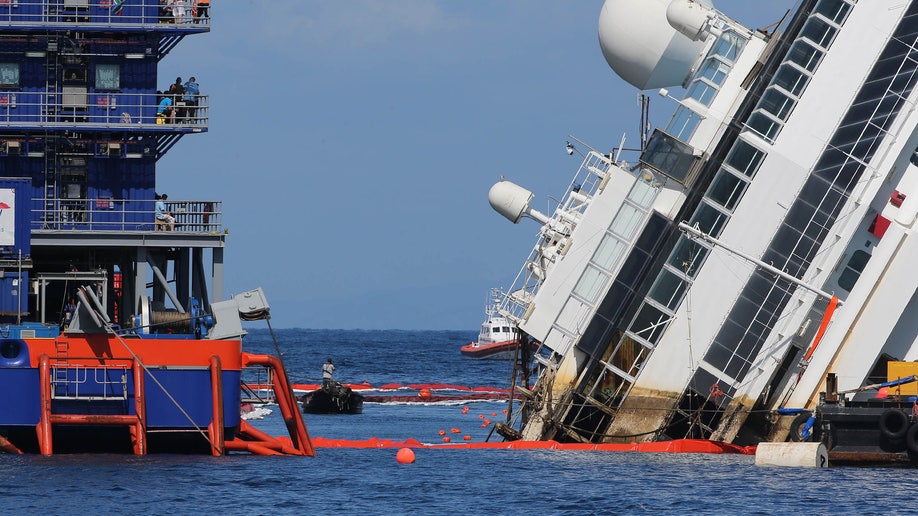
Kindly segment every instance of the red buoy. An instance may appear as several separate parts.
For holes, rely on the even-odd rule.
[[[464,435],[463,438],[466,441],[470,441],[471,439],[470,435]]]
[[[438,435],[442,436],[446,435],[446,431],[441,429],[441,430],[438,431]]]
[[[442,438],[444,443],[449,443],[451,440],[452,439],[448,436]]]
[[[409,464],[415,462],[415,453],[409,448],[400,448],[396,455],[396,459],[399,464]]]
[[[419,390],[419,396],[422,398],[430,398],[431,396],[431,392],[428,388],[423,388]]]
[[[456,427],[450,429],[452,433],[457,433],[457,434],[461,432],[462,431],[458,428],[454,428]]]

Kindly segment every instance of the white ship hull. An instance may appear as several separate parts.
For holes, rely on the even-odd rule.
[[[791,418],[775,415],[780,407],[814,408],[829,372],[837,374],[839,391],[854,389],[884,374],[887,360],[918,360],[918,275],[912,270],[918,258],[915,224],[918,213],[918,110],[918,77],[915,46],[918,35],[918,2],[900,2],[881,9],[866,1],[808,1],[773,35],[746,29],[720,14],[693,28],[694,2],[681,14],[666,1],[608,0],[599,21],[603,51],[618,73],[639,87],[686,87],[669,127],[654,132],[637,166],[624,164],[616,153],[589,152],[558,210],[550,216],[527,212],[529,203],[494,195],[492,205],[512,220],[514,210],[543,222],[543,233],[501,308],[527,336],[542,343],[536,389],[524,409],[523,438],[598,441],[709,438],[746,444],[784,439]],[[621,31],[608,30],[612,10],[619,24],[639,10],[683,29],[671,37],[701,50],[684,84],[663,83],[657,67],[622,71]],[[833,294],[840,301],[808,363],[803,364]],[[681,221],[728,245],[729,250],[679,231]]]

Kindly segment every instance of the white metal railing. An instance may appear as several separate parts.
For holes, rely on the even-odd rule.
[[[33,199],[33,206],[43,206],[32,210],[31,230],[55,230],[60,229],[92,231],[160,231],[169,229],[160,224],[158,228],[155,222],[155,200],[126,200],[99,197],[92,199],[44,198]],[[224,232],[222,224],[222,201],[191,200],[166,201],[166,209],[175,219],[174,231],[216,234]]]
[[[128,396],[127,382],[129,367],[122,365],[91,367],[77,365],[65,366],[58,366],[52,367],[51,376],[51,399],[90,400],[125,400]]]
[[[83,28],[96,25],[111,26],[167,24],[178,27],[192,28],[196,25],[208,24],[210,19],[209,4],[206,9],[195,0],[185,0],[181,3],[186,12],[181,17],[165,3],[157,0],[0,0],[0,25],[79,25]]]
[[[163,110],[166,116],[156,116],[163,96],[155,93],[103,93],[87,92],[85,88],[75,88],[64,86],[61,92],[28,91],[0,92],[0,126],[33,126],[37,127],[86,125],[121,127],[133,125],[186,124],[199,129],[207,128],[210,98],[206,95],[197,95],[192,102],[178,100],[172,107],[174,115],[169,116],[169,110]]]
[[[569,245],[564,236],[570,236],[598,191],[603,186],[612,165],[610,158],[595,151],[591,151],[584,155],[584,159],[567,188],[565,196],[552,213],[552,217],[541,229],[536,243],[500,304],[499,312],[519,324],[523,320],[541,285],[549,274],[558,256],[555,251],[558,245]]]

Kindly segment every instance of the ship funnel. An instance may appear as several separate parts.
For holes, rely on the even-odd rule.
[[[694,0],[675,0],[667,6],[666,15],[667,20],[672,27],[694,41],[701,41],[717,31],[712,25],[716,23],[717,17],[716,11],[712,8]]]
[[[528,215],[534,219],[544,224],[548,222],[549,218],[543,214],[531,208],[530,204],[534,197],[531,192],[509,181],[503,180],[492,186],[488,194],[488,199],[492,208],[506,218],[515,224],[519,222],[524,215]]]

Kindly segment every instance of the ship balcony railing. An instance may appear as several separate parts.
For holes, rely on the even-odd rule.
[[[209,6],[206,17],[203,10],[199,11],[194,0],[184,0],[185,14],[179,21],[173,13],[164,9],[159,0],[0,0],[0,27],[47,27],[78,28],[83,31],[98,28],[119,28],[140,27],[197,32],[209,30]]]
[[[70,230],[108,232],[130,232],[163,231],[169,230],[162,222],[158,227],[155,218],[155,201],[122,200],[100,197],[92,199],[54,198],[43,198],[33,199],[33,207],[31,225],[31,230]],[[225,232],[222,222],[222,202],[207,200],[171,200],[166,203],[166,209],[175,219],[174,232],[218,234]]]
[[[209,96],[200,95],[188,100],[178,100],[174,102],[175,116],[159,116],[157,111],[163,96],[155,93],[114,93],[88,92],[85,87],[63,86],[61,92],[0,91],[0,127],[19,128],[37,128],[60,127],[64,128],[138,130],[148,131],[152,129],[168,132],[203,132],[208,128]]]

